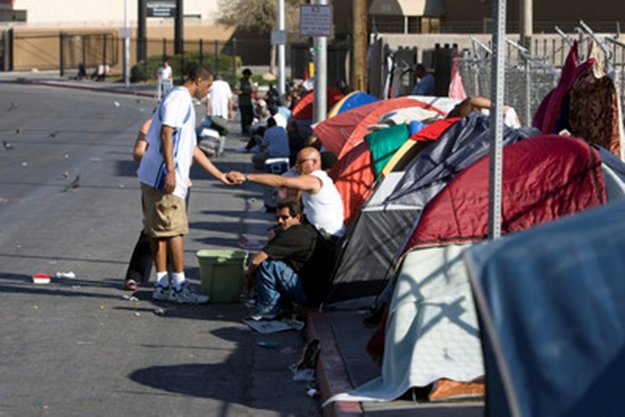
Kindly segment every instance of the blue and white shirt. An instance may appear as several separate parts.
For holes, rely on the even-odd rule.
[[[141,160],[137,173],[140,182],[157,189],[163,189],[166,172],[165,162],[161,150],[161,129],[163,125],[175,128],[173,136],[174,160],[176,172],[176,187],[173,194],[183,199],[187,196],[190,167],[192,166],[194,148],[197,142],[195,131],[196,118],[191,95],[185,87],[176,87],[165,97],[161,101],[153,117],[152,122],[147,134],[146,139],[149,145],[147,150]]]

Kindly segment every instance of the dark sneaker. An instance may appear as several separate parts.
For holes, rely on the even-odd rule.
[[[179,291],[174,288],[170,289],[168,301],[178,304],[204,304],[209,301],[209,297],[203,294],[198,293],[194,291],[185,283]]]
[[[156,285],[152,296],[153,300],[158,301],[168,301],[170,297],[170,293],[173,291],[168,287],[163,287],[159,285]]]

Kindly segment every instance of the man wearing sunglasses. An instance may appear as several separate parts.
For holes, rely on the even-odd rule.
[[[314,227],[308,224],[302,223],[302,210],[298,201],[290,199],[278,203],[276,212],[278,225],[275,235],[260,252],[250,260],[248,272],[248,285],[255,283],[257,292],[256,314],[249,318],[253,320],[273,320],[281,314],[281,305],[287,302],[293,302],[304,306],[311,307],[319,305],[327,294],[334,259],[333,246],[328,244]]]
[[[297,154],[296,168],[300,175],[293,177],[289,177],[272,174],[251,173],[245,174],[233,170],[227,174],[227,178],[233,183],[240,184],[247,181],[274,188],[283,187],[302,192],[302,203],[304,208],[303,212],[307,222],[313,225],[327,239],[335,241],[345,233],[344,218],[344,210],[341,197],[332,180],[321,167],[321,156],[318,150],[312,147],[305,147]]]

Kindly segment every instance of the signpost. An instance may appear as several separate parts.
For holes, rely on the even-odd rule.
[[[327,37],[332,35],[333,23],[333,9],[332,5],[327,5],[327,0],[316,0],[316,4],[300,6],[300,36],[314,36],[314,61],[315,65],[314,86],[314,95],[313,122],[316,123],[325,119],[327,114],[327,41]]]
[[[490,146],[489,173],[489,222],[488,227],[489,239],[494,240],[501,236],[502,204],[503,150],[503,135],[505,72],[505,50],[504,45],[506,21],[506,0],[496,0],[493,4],[493,18],[495,24],[493,30],[493,48],[491,78],[491,101],[492,105],[490,118],[491,122],[492,141]]]

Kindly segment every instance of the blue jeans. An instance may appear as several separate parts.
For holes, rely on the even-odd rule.
[[[308,300],[304,292],[304,290],[301,277],[288,265],[284,261],[265,260],[259,266],[256,272],[257,306],[257,313],[270,318],[275,317],[279,312],[279,306],[281,297],[286,297],[297,304],[308,305]]]

